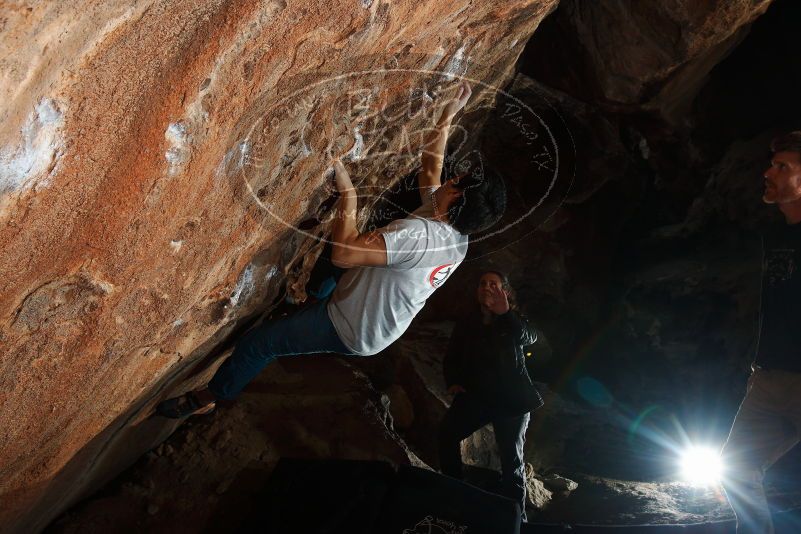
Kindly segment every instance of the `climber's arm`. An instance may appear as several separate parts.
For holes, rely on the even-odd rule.
[[[463,81],[456,89],[455,97],[447,102],[435,126],[426,136],[422,149],[421,170],[418,176],[418,185],[421,197],[424,203],[431,189],[440,186],[445,151],[450,127],[455,114],[464,107],[471,95],[471,89],[468,83]]]
[[[381,234],[375,231],[359,234],[356,224],[356,216],[358,204],[357,193],[346,170],[339,160],[334,160],[336,186],[340,196],[335,215],[332,232],[332,239],[333,243],[331,260],[336,267],[345,268],[356,266],[378,266],[387,264],[385,242]]]

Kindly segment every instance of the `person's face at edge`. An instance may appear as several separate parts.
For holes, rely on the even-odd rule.
[[[768,204],[779,204],[793,202],[801,199],[801,155],[795,152],[787,151],[773,153],[770,166],[764,173],[764,188],[763,201]]]

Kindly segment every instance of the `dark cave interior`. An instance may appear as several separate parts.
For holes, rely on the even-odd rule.
[[[511,245],[514,250],[508,257],[491,256],[476,263],[511,271],[520,299],[545,334],[548,346],[536,346],[531,374],[568,398],[601,406],[619,418],[619,428],[589,427],[564,453],[579,471],[628,480],[665,480],[674,475],[670,447],[685,441],[722,445],[743,394],[757,340],[760,246],[758,228],[779,218],[778,210],[761,202],[762,174],[769,161],[768,141],[774,134],[801,126],[801,115],[792,102],[801,89],[797,59],[801,46],[794,38],[794,24],[801,19],[801,3],[779,0],[755,21],[747,35],[706,77],[686,116],[673,125],[642,105],[611,102],[602,98],[586,63],[586,55],[558,10],[546,19],[529,42],[519,63],[520,72],[591,107],[592,119],[602,115],[619,133],[615,146],[598,146],[596,122],[571,118],[571,110],[555,105],[567,122],[576,147],[576,187],[606,171],[602,184],[589,197],[562,204],[558,227],[540,223],[530,241]],[[527,262],[532,242],[562,250],[565,273],[559,273],[563,284],[559,296],[539,277],[552,275]],[[797,448],[768,473],[768,481],[798,489],[801,472],[801,452]],[[443,312],[475,273],[468,266],[434,299],[427,317]],[[727,173],[751,182],[723,192],[725,205],[710,197]],[[747,152],[739,170],[727,162],[727,152]]]
[[[529,292],[523,277],[520,288],[531,304],[530,313],[571,336],[560,339],[547,328],[555,357],[548,363],[533,363],[534,376],[559,385],[561,393],[600,403],[617,413],[628,436],[609,442],[607,451],[595,449],[581,467],[598,475],[651,481],[670,476],[670,463],[655,461],[665,454],[665,441],[655,443],[646,428],[666,437],[669,443],[681,443],[683,433],[694,441],[722,444],[743,393],[756,343],[757,303],[758,293],[760,243],[755,228],[778,217],[778,211],[761,203],[761,171],[768,166],[769,152],[766,144],[756,149],[751,188],[734,201],[741,206],[724,211],[711,203],[703,204],[711,176],[721,172],[721,161],[736,143],[800,127],[801,115],[793,102],[801,90],[801,72],[796,65],[801,46],[793,37],[795,24],[801,19],[801,4],[788,0],[776,1],[752,26],[749,33],[707,76],[686,117],[677,125],[669,125],[650,112],[630,105],[628,110],[602,99],[581,64],[582,53],[561,26],[558,12],[547,19],[528,44],[520,63],[520,71],[541,82],[590,102],[618,124],[634,167],[610,180],[583,204],[569,207],[575,218],[554,234],[554,239],[577,252],[566,264],[573,288],[579,295],[558,307],[544,306],[536,290]],[[801,472],[801,452],[797,448],[769,472],[768,480],[798,489]],[[700,210],[709,209],[701,226],[690,223]],[[577,159],[595,149],[577,142]],[[647,160],[634,139],[648,139]]]

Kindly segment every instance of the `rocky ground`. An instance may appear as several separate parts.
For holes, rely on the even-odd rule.
[[[386,460],[394,464],[435,465],[429,440],[422,440],[444,411],[444,389],[439,372],[443,344],[451,323],[418,324],[392,351],[366,361],[329,356],[308,356],[286,359],[268,368],[233,405],[219,407],[213,414],[187,420],[177,431],[102,490],[66,513],[48,528],[48,532],[112,532],[128,531],[169,532],[230,531],[247,520],[249,513],[259,504],[255,499],[280,457]],[[597,408],[561,398],[541,384],[548,404],[532,419],[526,448],[530,501],[529,515],[532,521],[609,524],[688,523],[731,518],[731,513],[719,489],[700,489],[672,480],[653,482],[617,480],[580,471],[594,465],[601,471],[611,465],[605,455],[617,438],[614,432],[599,433],[593,443],[580,450],[569,443],[586,438],[579,433],[590,424],[613,426],[613,419]],[[485,429],[464,442],[463,455],[470,467],[467,480],[486,489],[493,487],[498,464],[490,429]],[[801,493],[776,488],[770,494],[785,506],[801,505]],[[618,450],[616,456],[630,457],[631,451]]]
[[[363,375],[338,358],[301,357],[274,365],[260,377],[234,405],[218,408],[214,413],[189,420],[170,437],[96,495],[74,508],[50,527],[53,532],[99,532],[145,530],[149,532],[189,532],[230,530],[245,520],[254,494],[264,485],[277,461],[282,456],[314,458],[378,459],[396,463],[420,463],[395,432],[386,426],[387,413],[378,394]]]

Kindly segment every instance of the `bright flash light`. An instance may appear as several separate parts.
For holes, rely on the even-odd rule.
[[[690,483],[698,486],[711,485],[716,483],[720,480],[722,473],[722,464],[719,454],[713,449],[706,447],[690,447],[684,451],[681,457],[681,473],[683,478]]]

